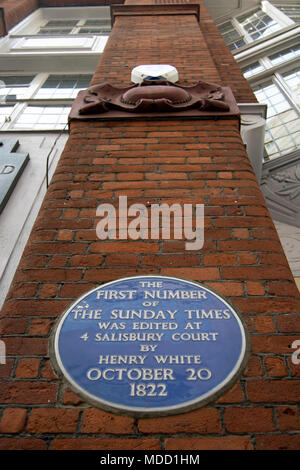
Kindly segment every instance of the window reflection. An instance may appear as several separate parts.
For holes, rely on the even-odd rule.
[[[17,129],[21,129],[44,130],[49,129],[56,130],[65,128],[68,120],[68,115],[70,111],[71,107],[67,106],[36,106],[28,105],[22,113],[13,124],[12,128]]]
[[[38,91],[34,97],[40,99],[45,98],[49,99],[53,98],[75,98],[80,90],[88,88],[92,75],[50,75],[46,81]]]
[[[296,150],[300,143],[300,137],[299,118],[297,114],[278,87],[274,83],[270,83],[253,88],[259,102],[268,104],[268,109],[266,125],[265,144],[265,149],[269,158],[275,158],[279,156],[284,155]]]

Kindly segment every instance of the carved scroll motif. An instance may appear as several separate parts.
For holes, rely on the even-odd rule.
[[[146,80],[140,84],[124,88],[118,88],[106,83],[95,85],[79,93],[78,97],[75,101],[70,115],[70,119],[91,118],[105,118],[106,114],[116,117],[127,115],[165,115],[170,116],[185,113],[192,116],[196,113],[196,115],[234,115],[239,116],[239,112],[231,91],[228,87],[222,87],[213,83],[199,82],[195,86],[186,87],[180,86],[164,80]]]

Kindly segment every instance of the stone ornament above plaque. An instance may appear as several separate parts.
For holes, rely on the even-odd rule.
[[[139,16],[161,16],[168,15],[166,16],[175,15],[191,15],[196,16],[198,23],[200,20],[200,5],[198,4],[186,3],[182,0],[173,0],[173,2],[167,2],[163,0],[156,0],[155,4],[135,5],[111,5],[111,22],[113,27],[114,22],[117,17]]]
[[[152,80],[145,80],[141,83],[124,88],[117,88],[108,83],[104,83],[92,86],[86,90],[80,91],[72,107],[69,117],[69,122],[73,120],[95,120],[155,118],[210,118],[214,119],[223,118],[240,118],[240,112],[230,88],[200,81],[196,85],[186,87],[175,84],[163,79],[154,79]]]
[[[248,335],[242,318],[229,302],[209,288],[195,282],[177,278],[157,275],[130,277],[103,284],[82,296],[71,305],[60,317],[52,336],[51,356],[56,369],[75,393],[79,394],[85,401],[97,407],[120,414],[125,414],[142,417],[171,415],[188,411],[214,401],[228,390],[240,377],[247,362],[249,351]]]

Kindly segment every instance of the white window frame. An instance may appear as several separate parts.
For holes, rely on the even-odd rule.
[[[249,50],[247,55],[243,55],[243,60],[237,60],[238,63],[241,69],[245,68],[258,61],[264,68],[264,70],[253,75],[247,78],[248,82],[252,85],[257,83],[260,78],[264,79],[269,76],[273,74],[277,71],[284,71],[289,68],[294,68],[299,62],[299,56],[284,61],[278,64],[273,64],[269,57],[275,54],[290,48],[291,47],[297,45],[295,37],[292,41],[288,41],[286,42],[282,40],[274,43],[272,48],[266,48],[261,49],[259,54],[251,54]],[[300,32],[300,26],[299,28],[299,34]]]
[[[38,73],[36,75],[27,89],[27,95],[23,98],[12,100],[8,100],[1,103],[4,106],[13,106],[12,111],[0,125],[0,131],[7,131],[20,132],[33,131],[38,132],[40,131],[30,127],[19,128],[14,128],[14,125],[27,106],[66,106],[71,107],[75,98],[44,98],[40,99],[35,97],[39,89],[40,90],[50,75],[60,75],[57,73]],[[42,129],[41,131],[53,131],[57,132],[61,130],[67,130],[67,122],[66,125],[55,129],[50,126],[49,129]],[[61,75],[64,76],[69,75],[73,77],[74,73],[62,73]],[[3,73],[0,77],[5,81],[5,76]],[[92,76],[91,72],[86,74],[87,75]],[[77,75],[85,75],[81,73]],[[18,75],[22,77],[22,74]]]
[[[247,79],[251,87],[262,85],[271,82],[275,84],[288,102],[293,110],[298,114],[300,127],[300,103],[299,96],[290,89],[285,82],[283,74],[292,70],[299,65],[299,56],[293,57],[278,64],[273,64],[269,57],[274,54],[278,53],[299,44],[300,27],[297,23],[293,22],[293,26],[289,28],[281,31],[277,34],[257,43],[253,42],[245,49],[233,55],[242,69],[258,61],[264,68],[264,70],[249,77]],[[296,150],[274,158],[276,159],[285,158],[292,154],[300,156],[300,147]]]
[[[11,50],[13,52],[22,53],[38,51],[54,51],[64,53],[67,51],[81,51],[85,50],[88,51],[96,49],[103,45],[103,49],[106,42],[102,36],[102,41],[95,37],[87,37],[83,35],[79,37],[59,35],[57,36],[48,36],[40,35],[42,36],[26,37],[20,38],[12,45]],[[63,51],[62,48],[62,37],[63,39]]]
[[[41,8],[36,10],[17,25],[10,30],[8,34],[15,36],[15,35],[19,36],[34,35],[38,32],[41,27],[51,20],[72,20],[72,19],[83,22],[90,19],[94,19],[105,20],[110,25],[110,9],[106,6],[99,6],[97,7],[75,7]]]
[[[17,25],[11,29],[5,38],[0,39],[0,61],[2,55],[11,54],[16,54],[16,58],[19,54],[44,54],[45,52],[59,54],[71,54],[83,52],[89,54],[102,53],[110,33],[109,28],[106,33],[79,33],[79,29],[84,27],[84,23],[88,20],[95,19],[103,20],[108,28],[110,24],[110,12],[109,7],[103,6],[98,7],[71,7],[49,8],[40,8],[31,14]],[[49,21],[58,19],[73,19],[77,21],[78,26],[73,33],[41,35],[37,34],[41,27]]]
[[[295,24],[295,22],[275,6],[267,0],[262,0],[261,2],[262,10],[266,13],[283,26],[287,26]]]
[[[258,86],[262,86],[269,82],[274,84],[279,90],[291,107],[298,115],[299,123],[300,127],[300,100],[298,95],[291,90],[285,81],[283,74],[293,70],[295,67],[295,61],[289,61],[288,63],[284,63],[279,66],[275,71],[273,67],[268,69],[264,72],[250,78],[252,87]],[[270,159],[286,158],[290,154],[297,154],[300,158],[300,145],[297,149],[282,155],[274,157]],[[265,161],[270,160],[266,154]]]
[[[293,20],[280,9],[280,7],[298,7],[300,13],[300,6],[299,1],[284,2],[284,0],[276,0],[278,1],[273,1],[273,8],[275,8],[277,13],[283,15],[293,21],[295,20]]]
[[[62,28],[70,29],[70,31],[62,34],[67,35],[84,35],[106,35],[110,32],[111,24],[106,20],[90,18],[80,19],[75,18],[70,20],[77,22],[73,25],[67,26],[61,25]],[[51,19],[45,19],[40,25],[36,25],[36,27],[33,34],[45,36],[39,32],[43,29],[47,29],[51,31],[50,35],[61,35],[61,33],[56,33],[56,30],[60,28],[59,26],[47,26]],[[86,32],[84,33],[80,33],[81,28],[94,28],[102,31],[91,33]],[[89,20],[93,20],[98,21],[103,24],[93,25],[85,25]],[[59,20],[64,21],[64,19],[59,18]],[[69,20],[66,17],[65,21]],[[44,35],[47,36],[47,34]]]
[[[233,18],[223,22],[219,26],[229,21],[230,20],[235,30],[239,33],[240,37],[245,40],[245,45],[232,51],[233,54],[238,54],[240,49],[244,48],[250,45],[254,44],[259,41],[265,40],[268,36],[261,37],[257,39],[253,40],[251,36],[243,27],[238,20],[239,17],[248,13],[250,17],[255,9],[259,8],[277,22],[281,27],[278,31],[269,34],[271,35],[280,33],[281,29],[295,25],[296,23],[292,20],[286,15],[275,7],[267,0],[262,0],[260,4],[256,8],[252,8],[243,12],[242,14],[237,15]],[[229,42],[228,46],[231,44]]]

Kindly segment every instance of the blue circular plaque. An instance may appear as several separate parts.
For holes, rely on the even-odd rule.
[[[67,309],[58,322],[53,340],[54,357],[58,368],[75,392],[79,393],[86,401],[107,410],[140,416],[152,416],[178,413],[196,408],[214,400],[228,389],[239,377],[246,363],[248,350],[247,333],[239,314],[222,296],[198,283],[177,278],[157,275],[130,277],[103,284],[82,296]]]

